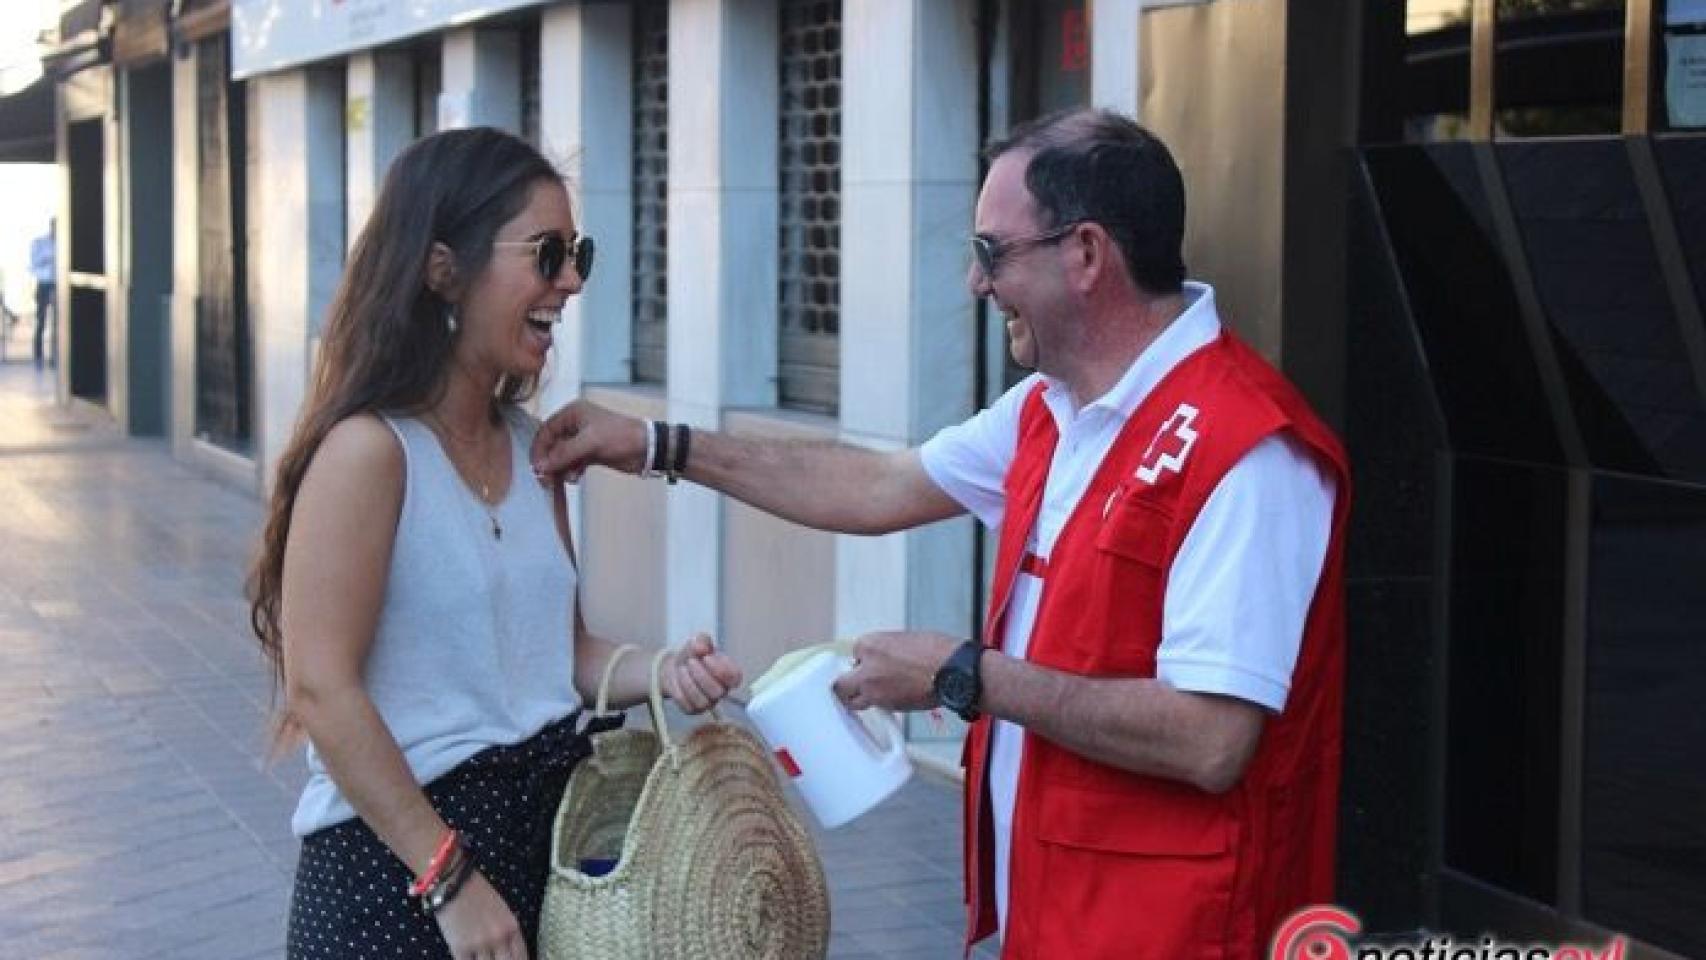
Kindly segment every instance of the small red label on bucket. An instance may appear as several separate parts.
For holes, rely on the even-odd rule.
[[[777,761],[790,778],[798,778],[801,774],[801,770],[786,748],[777,748],[774,753]]]

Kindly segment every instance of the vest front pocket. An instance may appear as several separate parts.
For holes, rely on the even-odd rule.
[[[1138,791],[1104,792],[1051,783],[1041,787],[1033,825],[1039,842],[1032,849],[1041,872],[1025,879],[1026,891],[1046,898],[1051,916],[1079,918],[1072,924],[1039,922],[1037,956],[1103,958],[1220,958],[1227,948],[1227,923],[1236,864],[1231,842],[1231,828],[1215,800],[1180,785],[1151,781]]]

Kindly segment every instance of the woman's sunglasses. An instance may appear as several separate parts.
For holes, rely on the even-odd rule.
[[[576,233],[572,238],[565,238],[561,233],[553,231],[532,239],[520,241],[494,241],[494,247],[527,247],[533,249],[538,272],[545,281],[551,283],[556,282],[565,263],[571,260],[576,273],[584,284],[589,278],[594,263],[595,245],[591,236]]]

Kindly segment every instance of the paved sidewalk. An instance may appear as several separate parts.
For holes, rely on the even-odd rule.
[[[52,406],[50,381],[14,359],[0,368],[0,955],[38,960],[170,958],[224,960],[281,956],[295,845],[287,821],[305,771],[299,758],[262,765],[269,679],[249,633],[240,587],[261,511],[253,496],[207,479],[171,460],[162,443],[124,439],[101,417]],[[834,895],[832,958],[945,958],[959,956],[958,789],[920,775],[898,797],[851,826],[819,837]]]

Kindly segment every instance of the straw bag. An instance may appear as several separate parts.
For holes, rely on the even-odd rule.
[[[767,752],[751,733],[719,718],[696,727],[677,743],[672,739],[663,710],[659,674],[664,652],[652,661],[649,706],[655,731],[618,730],[592,735],[592,754],[572,772],[553,824],[552,857],[540,922],[539,955],[543,960],[806,960],[826,956],[829,927],[828,897],[822,867],[812,841],[786,801]],[[600,685],[596,713],[607,717],[608,689],[616,662],[633,647],[622,647],[611,656]],[[616,861],[608,873],[594,877],[581,869],[596,860]]]

